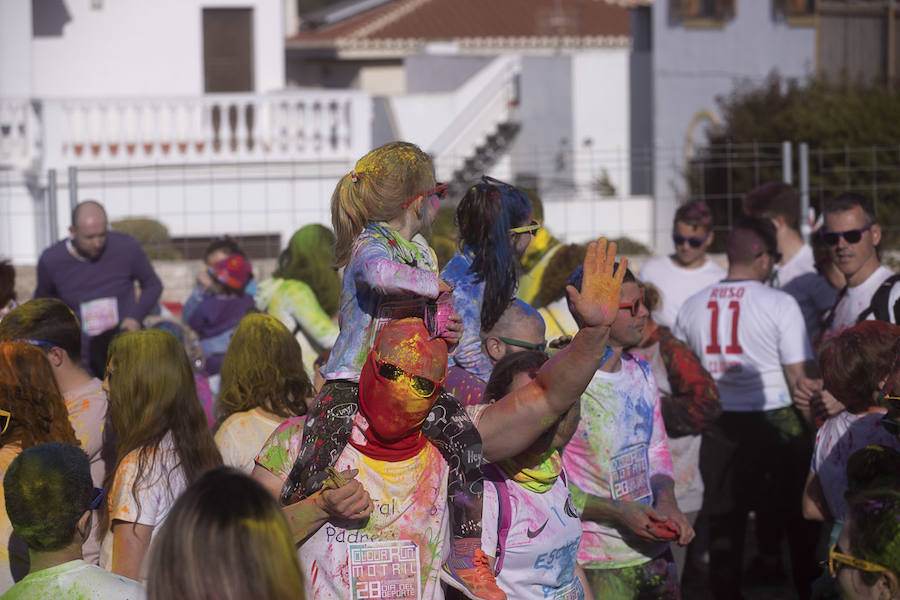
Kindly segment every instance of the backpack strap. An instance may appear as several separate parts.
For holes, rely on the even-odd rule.
[[[506,478],[499,467],[492,463],[482,466],[484,478],[492,483],[496,489],[498,500],[498,512],[497,549],[494,567],[495,575],[500,573],[502,568],[506,544],[512,519],[512,510],[510,496],[506,483]]]
[[[883,282],[877,289],[873,295],[869,307],[860,313],[857,322],[861,322],[869,318],[870,315],[877,320],[889,322],[897,324],[900,317],[900,299],[891,310],[889,303],[891,292],[894,286],[900,279],[900,274],[894,274]]]

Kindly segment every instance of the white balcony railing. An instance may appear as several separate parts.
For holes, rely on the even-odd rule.
[[[299,90],[260,95],[248,94],[212,94],[196,97],[88,99],[57,99],[38,101],[42,118],[44,167],[197,163],[266,160],[352,160],[368,152],[371,138],[371,99],[366,93],[354,91]],[[8,160],[0,156],[0,164]]]
[[[37,144],[39,137],[38,122],[34,104],[29,99],[14,99],[0,98],[0,167],[8,167],[22,169],[28,169],[36,159],[39,151]]]

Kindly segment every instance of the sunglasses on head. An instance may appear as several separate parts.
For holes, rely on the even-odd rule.
[[[2,435],[7,429],[10,423],[11,417],[10,411],[4,409],[0,409],[0,435]]]
[[[677,247],[687,243],[693,248],[698,248],[704,244],[710,235],[708,234],[703,237],[687,237],[673,232],[672,237],[675,246]]]
[[[820,236],[824,243],[830,246],[834,246],[837,245],[842,237],[850,244],[855,244],[860,242],[863,233],[871,228],[876,223],[872,222],[861,228],[837,232],[820,231]]]
[[[521,234],[528,233],[534,235],[541,227],[540,223],[536,220],[532,220],[528,225],[517,227],[512,228],[508,231],[513,234]]]
[[[841,565],[847,565],[857,569],[869,572],[890,572],[889,569],[880,565],[842,553],[836,543],[830,547],[827,562],[830,577],[835,578]]]
[[[421,198],[428,198],[432,196],[438,196],[440,200],[445,200],[447,189],[447,184],[438,182],[435,187],[413,197],[403,203],[402,207],[406,208],[418,199]]]
[[[642,305],[645,305],[643,296],[640,296],[633,301],[629,303],[620,303],[618,308],[621,310],[624,309],[628,309],[630,312],[630,316],[635,317],[638,313]]]
[[[511,346],[520,347],[528,350],[544,352],[548,343],[544,342],[537,344],[524,341],[513,338],[498,336],[499,340]]]
[[[432,396],[440,386],[440,383],[423,376],[410,374],[398,366],[383,360],[373,351],[373,356],[377,375],[382,378],[391,381],[398,381],[405,378],[411,390],[418,396],[424,398]]]

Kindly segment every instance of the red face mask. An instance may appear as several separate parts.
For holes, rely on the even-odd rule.
[[[446,372],[447,354],[443,340],[430,340],[422,321],[417,319],[405,319],[387,324],[375,344],[362,370],[359,383],[360,410],[369,427],[363,431],[365,442],[351,440],[351,444],[364,454],[380,460],[397,461],[410,458],[419,452],[427,441],[421,433],[421,427],[440,392]],[[440,380],[431,379],[436,371],[442,373]],[[440,369],[434,369],[435,360],[440,364]]]

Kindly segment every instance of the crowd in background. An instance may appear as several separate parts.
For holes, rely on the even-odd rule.
[[[40,257],[33,300],[16,299],[14,267],[0,262],[0,590],[5,598],[443,598],[741,598],[750,583],[791,588],[798,598],[900,598],[900,277],[880,262],[881,231],[870,198],[849,192],[827,200],[811,245],[801,237],[800,196],[786,183],[760,185],[743,199],[743,217],[726,233],[724,267],[706,255],[715,238],[711,210],[700,201],[682,204],[672,221],[673,254],[649,259],[636,274],[610,241],[564,245],[541,226],[541,205],[534,193],[486,176],[469,187],[452,210],[429,157],[414,145],[395,141],[368,153],[337,183],[332,199],[333,228],[309,224],[293,234],[271,278],[257,282],[250,259],[235,240],[225,237],[209,244],[193,290],[178,309],[159,307],[163,285],[137,241],[110,229],[102,203],[85,200],[73,210],[69,237],[47,248]]]

